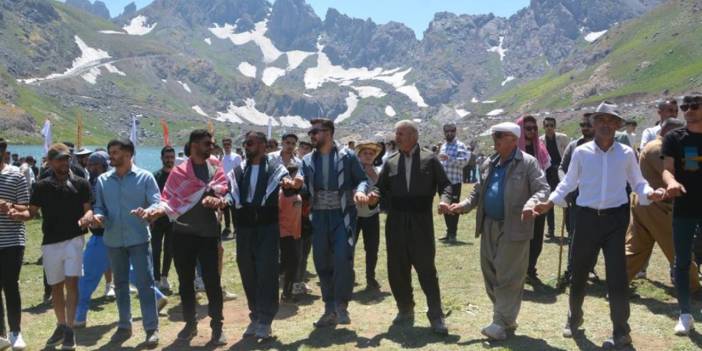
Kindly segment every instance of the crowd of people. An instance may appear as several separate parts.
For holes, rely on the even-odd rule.
[[[603,346],[617,348],[630,345],[629,282],[644,275],[655,243],[661,247],[668,261],[681,313],[673,333],[687,336],[694,326],[689,296],[700,288],[695,246],[700,245],[702,220],[702,94],[690,94],[681,100],[667,99],[657,105],[660,120],[637,139],[635,122],[625,119],[615,104],[604,102],[593,112],[580,116],[581,137],[573,140],[558,131],[557,120],[549,116],[540,121],[545,133],[539,134],[539,121],[531,115],[490,127],[494,153],[487,157],[480,155],[474,142],[468,147],[458,139],[456,124],[443,125],[445,141],[430,149],[420,147],[418,125],[408,119],[395,124],[395,139],[386,143],[362,141],[341,145],[334,141],[336,124],[325,118],[314,119],[305,139],[285,133],[278,142],[257,131],[246,132],[241,149],[234,151],[232,138],[223,138],[219,147],[209,130],[193,130],[181,155],[170,145],[161,150],[162,167],[152,173],[133,164],[136,148],[130,140],[112,139],[105,149],[90,151],[62,143],[51,145],[39,170],[33,158],[7,154],[7,142],[0,140],[0,193],[0,296],[0,350],[26,348],[21,332],[21,293],[18,285],[26,238],[24,221],[41,218],[43,235],[41,250],[47,301],[51,302],[58,325],[45,345],[72,351],[76,346],[76,330],[86,326],[91,297],[104,276],[107,281],[105,295],[115,296],[119,314],[113,341],[122,343],[132,336],[131,289],[137,290],[147,348],[159,345],[159,311],[169,303],[162,290],[172,290],[167,277],[172,263],[175,268],[184,325],[177,338],[187,342],[198,334],[196,290],[206,293],[212,345],[225,345],[223,301],[236,297],[223,288],[223,239],[235,239],[236,260],[251,319],[242,336],[264,340],[273,337],[272,325],[281,301],[294,304],[299,296],[309,293],[305,276],[310,253],[319,279],[324,310],[313,326],[323,328],[352,324],[348,307],[355,282],[354,249],[360,239],[364,241],[366,290],[381,291],[375,272],[380,244],[380,214],[384,212],[388,282],[398,310],[392,324],[412,325],[415,320],[412,267],[416,272],[428,306],[426,315],[435,334],[448,335],[436,266],[435,210],[445,218],[446,231],[441,239],[448,244],[457,244],[459,218],[475,209],[475,236],[480,238],[480,263],[486,291],[493,304],[492,322],[481,331],[490,340],[504,340],[515,334],[525,284],[539,284],[537,264],[545,239],[557,236],[553,206],[563,207],[568,246],[566,270],[560,285],[570,286],[569,307],[562,336],[571,338],[584,323],[583,305],[587,279],[592,276],[600,250],[604,259],[613,336]],[[461,190],[465,182],[475,181],[468,197],[461,200]]]

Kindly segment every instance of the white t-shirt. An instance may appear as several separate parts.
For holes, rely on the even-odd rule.
[[[247,202],[250,203],[252,202],[255,194],[256,189],[259,170],[260,165],[251,165],[250,172],[251,172],[250,176],[249,191],[247,195]]]
[[[657,137],[661,130],[661,126],[660,124],[653,127],[648,128],[643,131],[641,138],[640,149],[643,150],[646,145],[647,144],[652,141],[656,140]]]
[[[225,154],[222,158],[222,163],[223,169],[225,174],[227,174],[235,168],[241,165],[242,160],[241,156],[233,152],[227,155]]]

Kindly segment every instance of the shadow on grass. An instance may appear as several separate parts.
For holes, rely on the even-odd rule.
[[[548,350],[553,351],[557,351],[566,350],[566,349],[555,347],[548,344],[545,340],[533,338],[525,335],[516,335],[504,341],[491,341],[486,338],[469,340],[467,341],[458,343],[457,345],[465,347],[482,344],[484,349],[492,349],[494,348],[501,349],[527,351],[544,351]]]
[[[534,283],[530,284],[532,286],[532,290],[523,290],[523,300],[528,301],[544,304],[553,304],[557,302],[557,295],[559,294],[559,290],[548,284],[546,284],[540,280],[537,279]]]
[[[471,242],[467,242],[458,240],[459,241],[453,242],[448,242],[444,241],[440,242],[443,243],[443,246],[448,247],[453,247],[466,246],[470,246],[475,245]]]
[[[365,290],[360,290],[354,293],[352,297],[352,300],[362,305],[373,305],[381,303],[388,297],[391,296],[391,293],[385,291],[370,289],[363,289]]]

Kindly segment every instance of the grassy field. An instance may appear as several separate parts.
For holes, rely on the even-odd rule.
[[[246,305],[234,256],[234,241],[225,241],[226,262],[223,280],[228,290],[239,295],[239,299],[225,303],[225,331],[230,343],[219,350],[279,349],[292,350],[325,349],[340,350],[363,349],[391,350],[396,349],[447,350],[595,350],[610,335],[611,328],[604,284],[591,284],[585,303],[585,331],[574,339],[565,339],[560,335],[567,311],[567,294],[554,290],[558,259],[558,243],[547,240],[538,266],[543,285],[537,288],[526,286],[517,335],[508,341],[490,343],[480,333],[480,329],[491,321],[491,304],[485,293],[479,265],[479,241],[473,237],[475,214],[461,217],[459,228],[459,245],[451,246],[437,242],[436,261],[450,336],[439,337],[432,334],[425,316],[426,304],[416,277],[413,281],[417,306],[416,326],[412,327],[395,327],[390,325],[396,311],[387,280],[384,238],[381,243],[379,264],[377,274],[382,287],[382,293],[364,292],[364,257],[363,242],[359,243],[356,253],[356,274],[360,279],[350,306],[352,325],[333,329],[315,330],[312,325],[323,309],[316,277],[312,276],[309,283],[313,290],[312,295],[296,304],[282,304],[273,326],[276,339],[262,343],[240,339],[248,321]],[[635,350],[696,350],[702,347],[702,336],[696,332],[689,338],[676,337],[671,333],[677,316],[677,307],[668,276],[668,264],[660,251],[656,248],[648,272],[648,280],[635,281],[639,298],[631,301],[631,324]],[[23,300],[23,332],[31,350],[40,350],[54,327],[55,319],[49,306],[42,305],[42,268],[34,263],[38,260],[41,235],[39,221],[28,224],[28,244],[20,283]],[[88,316],[88,327],[77,332],[78,345],[81,350],[103,350],[140,349],[144,336],[139,316],[138,301],[133,297],[134,337],[121,346],[108,344],[116,328],[117,315],[115,303],[100,297],[94,300]],[[175,336],[183,325],[177,296],[173,294],[161,320],[161,347],[166,350],[209,350],[206,344],[210,334],[208,317],[200,321],[200,334],[189,345],[177,342]],[[443,218],[435,216],[436,237],[442,236],[445,229]],[[199,314],[206,317],[206,298],[203,294]],[[693,301],[694,315],[700,319],[700,301]],[[599,259],[597,273],[604,279],[603,259]],[[177,279],[173,268],[169,280],[177,288]],[[102,283],[94,296],[102,296]],[[311,260],[307,270],[314,271]],[[470,189],[464,186],[464,194]]]

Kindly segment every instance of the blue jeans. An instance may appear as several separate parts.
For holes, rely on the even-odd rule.
[[[279,308],[279,282],[278,278],[279,270],[279,228],[277,223],[266,225],[259,225],[255,227],[239,226],[236,238],[237,261],[250,312],[250,321],[256,321],[270,326]]]
[[[692,259],[692,254],[695,237],[695,233],[697,226],[702,226],[702,218],[674,217],[673,218],[673,237],[675,253],[674,270],[675,283],[678,297],[678,302],[681,314],[687,314],[691,313],[690,298],[690,278],[689,271]]]
[[[352,296],[354,280],[353,260],[354,256],[354,246],[349,244],[349,237],[344,224],[343,213],[339,210],[315,210],[312,216],[313,235],[312,239],[313,251],[313,259],[320,281],[322,296],[325,306],[325,312],[333,312],[339,309],[345,310]],[[353,218],[352,231],[355,231],[355,220]]]
[[[153,266],[151,247],[150,242],[127,247],[112,248],[108,248],[109,256],[112,269],[119,314],[118,328],[131,329],[131,324],[132,320],[129,287],[130,266],[133,265],[134,269],[134,284],[138,291],[144,329],[150,331],[158,329],[158,314],[156,304],[156,294],[154,289]]]
[[[110,263],[108,257],[108,249],[104,244],[102,236],[93,235],[88,241],[84,252],[83,261],[83,266],[84,274],[79,281],[79,299],[77,307],[75,321],[80,322],[85,322],[90,305],[92,295],[97,288],[101,280],[103,275],[110,267]],[[165,297],[159,289],[154,286],[154,290],[158,301]],[[130,283],[135,284],[136,278],[133,268],[131,268],[129,277]]]

